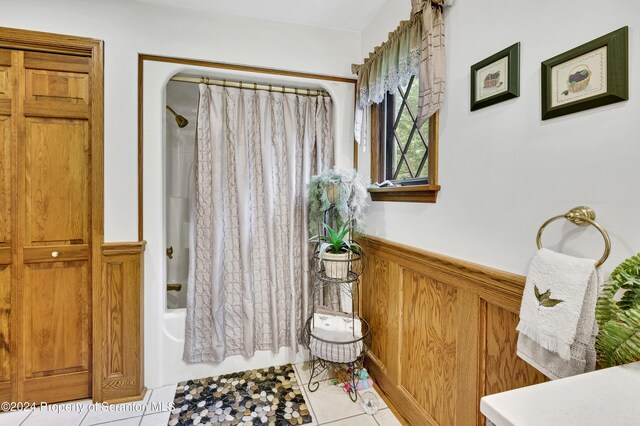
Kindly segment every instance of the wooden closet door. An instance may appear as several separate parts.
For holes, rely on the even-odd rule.
[[[0,400],[9,402],[11,394],[11,336],[10,332],[11,320],[12,273],[14,269],[12,265],[13,252],[12,248],[13,214],[15,187],[15,181],[13,174],[14,147],[15,145],[13,136],[14,126],[12,118],[12,111],[15,106],[13,102],[14,71],[12,67],[12,54],[10,50],[0,49]]]
[[[19,375],[18,394],[22,400],[52,402],[84,398],[91,395],[91,240],[90,105],[90,59],[86,57],[21,51],[22,59],[19,91],[22,104],[18,140],[18,231],[21,242],[19,289],[21,329],[19,340]]]

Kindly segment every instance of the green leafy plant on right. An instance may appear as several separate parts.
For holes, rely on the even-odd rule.
[[[640,360],[640,253],[626,260],[614,269],[606,283],[596,305],[596,318],[599,328],[599,332],[596,343],[596,349],[600,366],[607,367],[626,364]]]

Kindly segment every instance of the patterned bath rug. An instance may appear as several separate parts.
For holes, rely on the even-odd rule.
[[[255,426],[259,425],[276,426],[303,425],[312,421],[309,409],[305,401],[293,367],[289,365],[272,367],[186,381],[178,384],[174,401],[175,407],[169,418],[169,426],[188,426],[195,425],[228,426],[232,425]]]

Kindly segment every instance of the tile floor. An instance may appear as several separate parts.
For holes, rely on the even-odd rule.
[[[101,410],[86,400],[57,405],[57,412],[50,407],[40,407],[32,410],[4,413],[0,414],[0,426],[34,426],[38,425],[57,426],[78,426],[101,425],[126,426],[166,426],[169,415],[167,404],[173,401],[175,386],[171,385],[147,391],[143,401],[134,403],[113,405]],[[309,375],[309,364],[297,364],[295,367],[299,382],[303,384],[304,397],[311,409],[313,421],[310,425],[353,426],[399,426],[400,423],[386,406],[383,400],[378,395],[379,411],[373,416],[364,413],[360,400],[354,404],[342,390],[323,381],[317,391],[310,392],[307,386]]]

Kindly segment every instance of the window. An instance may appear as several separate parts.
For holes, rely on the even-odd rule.
[[[437,193],[440,188],[437,184],[437,135],[438,117],[437,113],[419,128],[416,123],[417,118],[419,85],[417,77],[412,77],[406,86],[397,88],[393,93],[388,92],[384,101],[372,107],[372,180],[393,182],[394,186],[370,189],[373,201],[398,201],[435,202]]]

